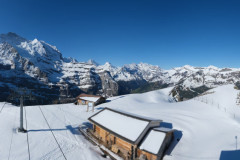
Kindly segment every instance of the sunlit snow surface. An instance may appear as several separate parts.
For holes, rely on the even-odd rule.
[[[29,147],[29,153],[28,155],[27,134],[17,133],[13,130],[19,126],[19,108],[6,103],[0,114],[0,159],[8,159],[27,160],[29,155],[32,160],[39,159],[64,159],[62,152],[66,157],[68,160],[83,159],[91,160],[104,159],[101,155],[101,151],[86,140],[78,132],[76,127],[80,124],[87,121],[87,118],[101,109],[101,108],[106,107],[123,110],[132,113],[163,120],[166,125],[182,132],[182,136],[179,141],[172,150],[168,150],[164,160],[197,160],[201,159],[212,160],[227,160],[226,155],[233,154],[239,156],[235,151],[236,147],[235,135],[240,137],[240,127],[239,123],[240,117],[240,107],[235,104],[238,91],[233,88],[233,85],[221,86],[210,91],[210,94],[184,102],[172,103],[168,101],[169,97],[167,96],[171,88],[140,94],[127,95],[110,98],[111,102],[97,106],[94,112],[86,112],[86,106],[76,106],[72,104],[39,106],[34,106],[26,107],[26,111]],[[48,126],[48,122],[56,138],[55,140]],[[40,109],[42,109],[47,121],[44,118]],[[4,103],[0,103],[0,111]],[[59,148],[56,139],[61,147],[62,151]],[[26,127],[26,122],[24,121],[25,129]],[[231,150],[233,152],[224,152]]]
[[[77,106],[70,104],[65,105],[40,106],[56,138],[63,152],[68,160],[95,160],[106,159],[101,156],[101,151],[86,140],[79,133],[76,127],[87,119],[92,113],[87,113],[85,109],[81,106]],[[58,159],[60,160],[65,159],[54,138],[38,106],[29,106],[31,107],[26,107],[27,125],[29,141],[30,159],[33,160],[53,160]],[[19,126],[19,107],[15,107],[7,104],[4,108],[0,114],[0,135],[0,160],[7,160],[9,156],[9,160],[28,160],[29,156],[28,152],[27,137],[27,133],[17,133],[13,130]],[[24,121],[24,125],[26,129],[26,124]],[[2,107],[3,102],[0,105]]]

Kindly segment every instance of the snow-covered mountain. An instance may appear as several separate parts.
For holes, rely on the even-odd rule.
[[[240,76],[240,69],[238,68],[218,68],[214,66],[202,67],[194,67],[187,65],[186,66],[175,68],[167,71],[169,79],[168,83],[172,83],[176,85],[175,86],[172,92],[173,96],[175,96],[177,100],[181,100],[188,99],[200,94],[209,89],[212,88],[225,84],[238,84]]]
[[[103,95],[108,97],[111,96],[136,92],[142,92],[162,88],[169,86],[175,86],[171,93],[176,100],[182,100],[191,98],[208,89],[223,84],[235,83],[239,81],[240,73],[240,69],[232,68],[218,68],[213,66],[205,67],[193,67],[188,65],[168,70],[164,70],[157,66],[144,63],[123,65],[122,67],[116,67],[107,61],[104,65],[100,65],[92,59],[87,62],[79,62],[73,58],[64,58],[59,50],[54,46],[42,41],[36,39],[32,40],[28,40],[14,33],[0,34],[0,100],[7,100],[12,90],[16,90],[17,87],[26,87],[34,90],[35,96],[38,97],[39,103],[45,101],[52,102],[61,99],[73,97],[83,92]]]
[[[225,84],[233,84],[237,83],[240,79],[240,68],[219,68],[214,66],[202,67],[195,67],[188,65],[181,67],[174,68],[169,70],[164,70],[156,66],[151,65],[143,63],[126,65],[122,67],[115,68],[108,63],[103,66],[103,68],[108,71],[109,71],[113,78],[118,82],[124,81],[125,83],[128,82],[138,82],[140,81],[145,83],[140,83],[140,88],[142,87],[141,85],[146,86],[145,88],[151,89],[150,85],[158,83],[161,84],[156,86],[160,88],[168,86],[174,86],[174,87],[171,93],[174,98],[178,101],[195,97],[196,96],[211,88],[217,87],[217,86]],[[143,91],[148,91],[147,89]]]

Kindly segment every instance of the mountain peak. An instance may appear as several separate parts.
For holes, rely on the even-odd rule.
[[[9,32],[5,35],[16,37],[20,37],[20,36],[13,32]]]
[[[218,67],[211,65],[206,68],[217,70],[220,69]]]
[[[107,68],[112,67],[112,64],[109,62],[107,62],[102,66],[109,67]]]
[[[111,71],[109,70],[115,69],[115,65],[114,67],[111,63],[107,62],[103,65],[97,66],[100,68],[106,71]]]
[[[193,66],[189,65],[184,65],[183,68],[195,68]]]
[[[96,65],[94,66],[99,66],[99,63],[98,63],[92,59],[90,59],[86,62],[89,64]]]
[[[0,42],[7,42],[7,43],[19,45],[22,41],[23,42],[27,41],[26,39],[20,36],[13,32],[9,32],[6,34],[0,34]]]
[[[32,42],[34,44],[39,42],[38,39],[35,38]]]

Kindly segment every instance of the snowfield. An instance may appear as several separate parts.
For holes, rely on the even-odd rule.
[[[66,159],[71,160],[77,159],[88,160],[98,160],[103,159],[99,149],[91,144],[80,135],[77,128],[79,124],[85,121],[92,113],[87,113],[84,108],[77,107],[72,104],[63,105],[41,106],[34,106],[26,107],[27,127],[26,126],[26,121],[24,122],[25,126],[28,130],[28,134],[24,133],[16,133],[15,129],[19,126],[19,107],[11,106],[13,105],[6,104],[0,114],[0,124],[1,128],[0,133],[1,134],[0,139],[0,160],[29,160],[27,159],[35,160],[53,160],[57,159],[62,160]],[[28,141],[29,143],[29,154],[28,151]],[[1,103],[2,106],[5,103]]]
[[[122,110],[136,114],[163,120],[162,126],[170,128],[176,129],[175,138],[166,155],[163,160],[232,160],[236,160],[240,159],[240,152],[236,148],[236,141],[235,136],[240,137],[240,106],[236,105],[236,99],[239,91],[234,89],[234,85],[224,85],[208,91],[208,94],[183,102],[172,102],[168,94],[172,88],[168,88],[141,94],[132,94],[109,98],[110,102],[97,106],[94,112],[86,112],[86,106],[77,106],[73,104],[52,105],[40,106],[31,106],[25,107],[26,118],[24,124],[29,133],[17,133],[16,129],[19,125],[19,108],[10,104],[2,102],[0,104],[0,159],[7,160],[25,160],[29,159],[34,160],[60,159],[77,160],[96,160],[104,159],[100,150],[85,139],[79,132],[77,127],[82,123],[87,122],[87,118],[105,107]]]

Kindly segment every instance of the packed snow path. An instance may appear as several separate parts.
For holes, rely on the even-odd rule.
[[[0,148],[0,159],[9,160],[25,160],[29,159],[34,160],[46,160],[53,159],[66,160],[83,159],[95,160],[106,159],[101,156],[101,151],[95,146],[89,143],[79,132],[77,128],[78,125],[85,121],[85,119],[93,113],[86,113],[85,109],[75,108],[75,106],[71,104],[67,105],[54,105],[46,107],[47,106],[33,106],[25,107],[26,118],[24,118],[24,126],[28,131],[28,133],[17,133],[16,130],[19,126],[19,107],[17,107],[7,104],[6,105],[0,114],[0,128],[1,126],[0,135],[1,133],[0,140],[1,141]],[[84,120],[81,116],[85,117]],[[4,103],[0,103],[1,106]],[[28,146],[28,141],[29,143],[29,149]]]
[[[0,159],[8,160],[15,159],[17,159],[16,160],[20,158],[25,160],[29,159],[28,149],[27,138],[26,134],[16,134],[16,129],[19,125],[19,108],[16,107],[8,104],[6,104],[4,108],[0,114],[0,141],[1,142],[0,147]]]
[[[0,113],[1,113],[3,109],[6,104],[7,103],[3,103],[1,109],[0,108]]]
[[[208,92],[212,94],[203,95],[204,99],[208,98],[218,103],[222,106],[228,107],[226,112],[211,104],[207,104],[195,99],[183,102],[173,103],[169,102],[168,94],[171,88],[164,89],[141,94],[134,94],[109,98],[110,102],[97,106],[94,112],[86,112],[86,106],[77,106],[73,104],[52,105],[40,106],[32,106],[24,107],[25,112],[24,127],[28,129],[28,133],[17,133],[16,130],[19,125],[19,108],[10,104],[2,102],[0,104],[0,160],[46,160],[50,159],[65,160],[95,160],[106,159],[101,156],[102,152],[95,146],[86,140],[79,132],[77,128],[80,124],[87,122],[87,118],[104,107],[119,109],[141,115],[164,120],[165,127],[172,127],[178,131],[176,136],[180,139],[179,143],[175,140],[173,144],[167,152],[163,160],[232,160],[230,156],[240,157],[239,150],[236,152],[236,141],[235,136],[240,137],[240,127],[239,123],[240,111],[240,107],[235,105],[238,92],[233,85],[226,85],[214,89]],[[236,118],[232,114],[233,110]]]

